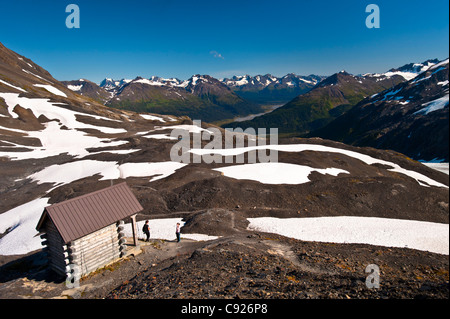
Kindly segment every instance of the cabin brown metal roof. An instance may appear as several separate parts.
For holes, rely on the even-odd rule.
[[[138,201],[126,183],[125,182],[101,190],[78,197],[46,207],[36,228],[39,232],[44,225],[44,221],[48,218],[53,222],[64,241],[66,243],[85,236],[100,229],[110,225],[118,221],[131,216],[144,209]]]

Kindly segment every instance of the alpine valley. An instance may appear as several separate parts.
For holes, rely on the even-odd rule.
[[[52,298],[165,299],[204,298],[275,299],[426,298],[449,299],[449,174],[422,163],[417,159],[448,159],[448,93],[448,61],[431,60],[394,69],[382,74],[352,75],[344,71],[328,76],[238,76],[220,80],[207,75],[195,75],[186,80],[153,77],[118,80],[106,79],[99,85],[86,79],[63,82],[57,80],[41,66],[0,44],[0,298]],[[82,278],[79,288],[67,289],[64,279],[51,271],[36,226],[45,207],[99,190],[125,181],[144,209],[137,216],[141,253],[123,258]],[[215,149],[206,147],[214,137],[223,138],[225,129],[210,122],[261,113],[273,104],[284,104],[277,109],[248,121],[227,124],[244,127],[278,127],[282,135],[275,145],[259,135],[256,146]],[[179,163],[171,160],[170,151],[179,141],[172,129],[180,129],[191,137],[202,134],[201,144],[181,152],[215,156],[213,163]],[[366,285],[366,266],[379,265],[381,276],[380,288],[372,289]],[[279,161],[252,163],[248,160],[253,153],[276,150]],[[149,219],[152,240],[144,243],[141,227]],[[181,243],[175,240],[175,223],[181,223]],[[125,220],[124,231],[128,240],[132,236],[131,225]],[[245,133],[233,133],[249,142],[255,137]],[[201,127],[194,124],[195,119],[202,119]],[[243,153],[244,163],[237,161]]]

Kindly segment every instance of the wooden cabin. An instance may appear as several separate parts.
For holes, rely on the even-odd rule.
[[[113,262],[127,254],[126,240],[123,232],[125,219],[131,219],[133,234],[133,248],[138,248],[136,221],[136,214],[143,209],[126,182],[46,207],[36,228],[39,232],[44,233],[41,237],[47,249],[49,265],[53,270],[62,275],[66,276],[70,275],[72,265],[76,265],[80,276],[84,276],[95,270]]]

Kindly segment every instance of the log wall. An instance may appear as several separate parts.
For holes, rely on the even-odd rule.
[[[43,238],[47,240],[42,243],[47,246],[47,253],[49,262],[49,266],[56,272],[62,275],[66,275],[68,262],[67,258],[68,256],[67,247],[52,221],[48,220],[45,226],[46,235]]]
[[[78,265],[79,269],[81,272],[81,277],[112,262],[121,257],[120,242],[117,225],[113,224],[81,238],[71,242],[68,246],[70,251],[70,258],[72,263]]]

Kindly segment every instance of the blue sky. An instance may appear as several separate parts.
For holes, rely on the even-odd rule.
[[[421,62],[430,58],[447,59],[449,48],[449,5],[447,0],[410,1],[362,0],[322,1],[300,0],[211,0],[207,1],[149,0],[108,1],[96,0],[47,0],[35,1],[15,0],[2,2],[0,14],[0,41],[9,48],[31,59],[46,69],[58,80],[85,78],[98,83],[105,77],[119,79],[140,76],[148,78],[153,75],[186,79],[195,74],[209,74],[218,78],[246,74],[254,75],[269,73],[280,77],[288,73],[329,75],[344,69],[351,73],[383,72],[410,62]],[[68,29],[65,24],[66,16],[65,8],[72,2],[80,7],[80,29]],[[368,29],[365,24],[367,15],[365,7],[372,2],[380,7],[380,29]]]

